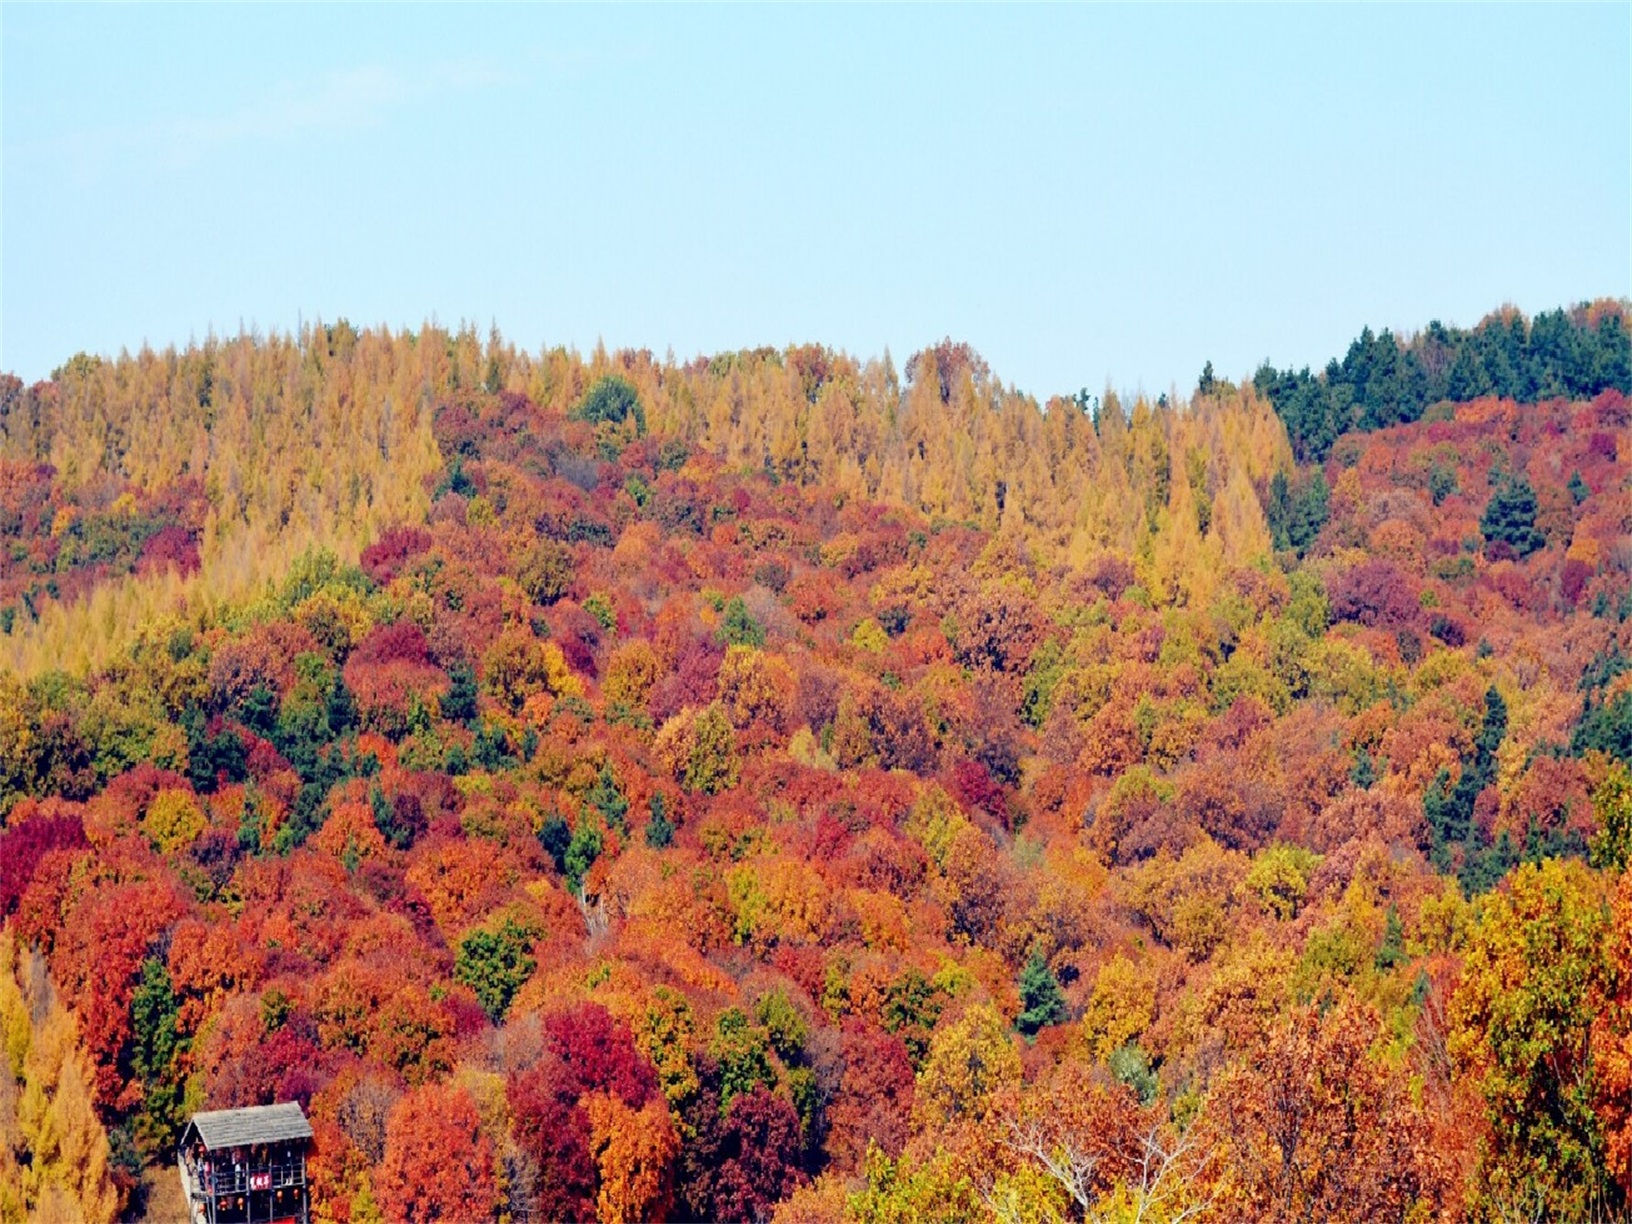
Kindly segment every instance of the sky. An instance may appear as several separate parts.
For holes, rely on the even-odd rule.
[[[1206,360],[1227,376],[1339,357],[1363,325],[1413,332],[1432,319],[1467,326],[1505,302],[1531,313],[1599,296],[1632,296],[1632,5],[829,7],[46,6],[5,3],[0,20],[0,367],[33,381],[79,351],[107,353],[344,317],[356,324],[495,326],[520,346],[642,347],[678,356],[811,341],[897,361],[944,336],[971,342],[1003,380],[1041,397],[1082,388],[1188,392]]]

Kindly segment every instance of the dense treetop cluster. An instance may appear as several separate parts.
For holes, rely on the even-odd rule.
[[[968,345],[941,343],[896,370],[812,345],[676,363],[639,352],[525,354],[494,334],[326,329],[68,364],[48,383],[0,385],[0,1047],[0,1221],[58,1212],[105,1220],[137,1201],[190,1111],[298,1099],[314,1122],[314,1219],[1129,1220],[1615,1218],[1632,1192],[1632,408],[1611,371],[1622,314],[1604,307],[1441,336],[1453,369],[1501,335],[1572,336],[1588,382],[1469,383],[1461,401],[1340,422],[1311,445],[1276,376],[1239,387],[1209,376],[1188,404],[1028,398],[1001,384]],[[1429,339],[1402,348],[1386,348],[1439,373]]]
[[[1492,396],[1530,405],[1554,399],[1587,399],[1609,388],[1632,395],[1632,341],[1623,303],[1605,300],[1539,314],[1531,321],[1511,308],[1494,314],[1469,331],[1432,322],[1425,330],[1403,342],[1386,329],[1378,335],[1365,328],[1340,361],[1333,359],[1321,374],[1312,377],[1308,369],[1278,371],[1266,362],[1252,379],[1259,392],[1269,396],[1285,423],[1298,459],[1324,459],[1337,438],[1348,430],[1372,430],[1421,419],[1430,408]]]

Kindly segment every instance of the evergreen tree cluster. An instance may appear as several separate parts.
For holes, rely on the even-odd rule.
[[[1034,950],[1021,972],[1018,985],[1023,1009],[1016,1021],[1016,1027],[1027,1036],[1035,1035],[1042,1027],[1062,1022],[1067,1017],[1067,1005],[1057,977],[1050,968],[1040,950]]]
[[[1266,511],[1266,520],[1275,547],[1278,551],[1295,550],[1300,557],[1307,552],[1329,517],[1330,489],[1322,471],[1315,469],[1290,480],[1285,471],[1278,471],[1272,479]]]
[[[1521,559],[1545,546],[1546,538],[1536,527],[1537,501],[1533,488],[1524,477],[1518,476],[1505,481],[1493,494],[1481,518],[1480,529],[1488,545],[1506,545]]]
[[[1471,757],[1463,757],[1460,774],[1453,785],[1448,770],[1442,768],[1424,795],[1424,809],[1433,839],[1432,858],[1441,871],[1449,871],[1453,865],[1452,848],[1461,850],[1460,881],[1471,893],[1489,890],[1521,857],[1505,833],[1493,844],[1474,819],[1478,796],[1496,780],[1496,753],[1508,733],[1508,708],[1494,685],[1486,691],[1484,715]]]
[[[1374,334],[1368,326],[1351,344],[1341,363],[1334,358],[1318,376],[1306,368],[1278,370],[1266,362],[1252,379],[1259,393],[1267,396],[1285,423],[1299,461],[1323,461],[1338,436],[1352,429],[1373,430],[1418,420],[1429,406],[1442,401],[1466,402],[1489,394],[1527,404],[1557,398],[1587,399],[1608,388],[1632,393],[1632,339],[1619,309],[1595,311],[1583,306],[1543,313],[1528,322],[1516,310],[1491,315],[1473,329],[1449,328],[1436,321],[1404,343],[1389,330]]]

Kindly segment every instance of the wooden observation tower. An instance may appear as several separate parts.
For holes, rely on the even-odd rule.
[[[313,1132],[298,1103],[291,1102],[239,1109],[204,1112],[193,1115],[183,1132],[177,1155],[182,1186],[187,1199],[190,1224],[309,1224],[309,1199],[306,1180],[306,1157]]]

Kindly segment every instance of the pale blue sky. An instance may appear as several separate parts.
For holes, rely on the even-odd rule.
[[[672,348],[677,356],[810,340],[897,359],[945,334],[972,342],[1003,378],[1039,395],[1102,386],[1188,389],[1206,359],[1228,375],[1338,355],[1362,325],[1415,329],[1434,317],[1467,325],[1506,300],[1531,312],[1632,287],[1632,6],[1106,7],[51,7],[4,4],[0,368],[39,378],[78,349],[103,352],[345,315],[355,323],[492,322],[519,344]]]

